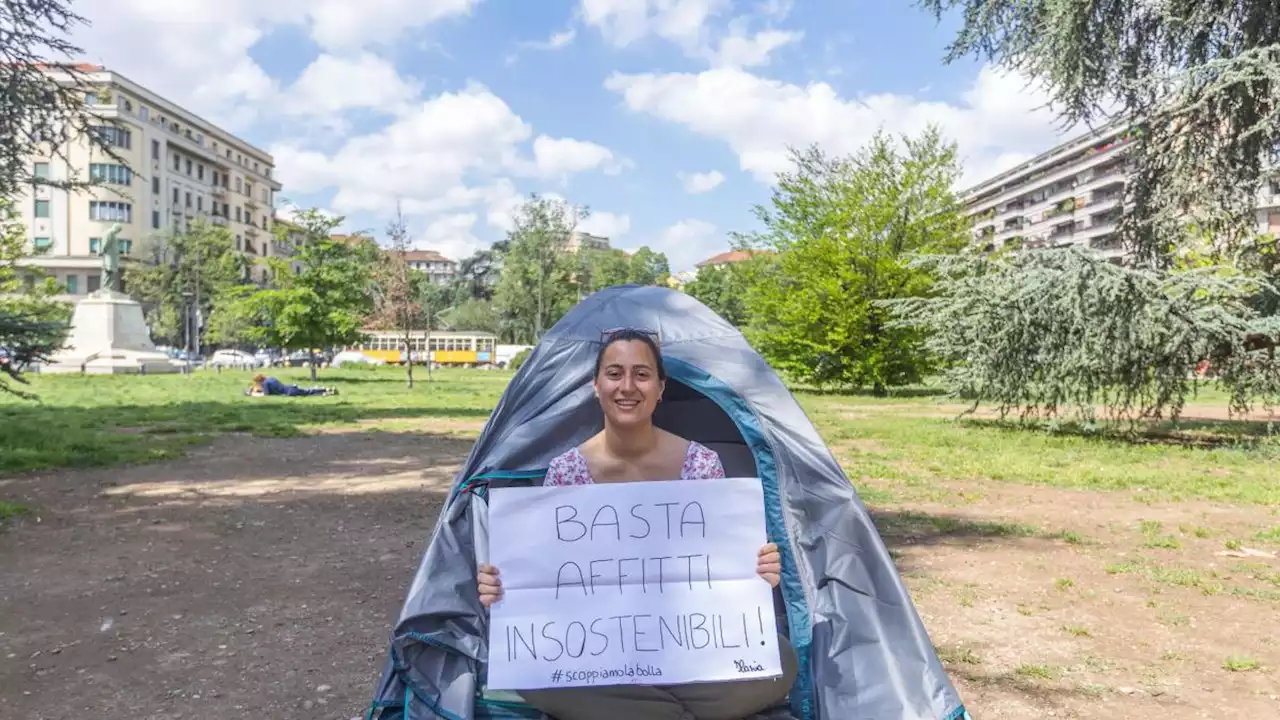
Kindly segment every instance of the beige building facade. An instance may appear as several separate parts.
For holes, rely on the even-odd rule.
[[[974,241],[987,251],[1008,247],[1043,248],[1079,244],[1118,258],[1122,253],[1116,234],[1125,188],[1131,174],[1130,151],[1141,138],[1128,124],[1117,122],[1072,139],[965,191],[961,196],[972,223]],[[1280,233],[1280,182],[1272,180],[1259,189],[1257,214],[1259,231]]]
[[[95,129],[119,157],[114,158],[84,138],[76,138],[60,153],[46,146],[30,159],[33,174],[53,180],[96,180],[102,184],[89,190],[69,191],[35,185],[17,199],[20,217],[27,227],[31,253],[22,263],[44,269],[65,288],[67,299],[74,301],[99,287],[101,280],[100,242],[112,225],[119,222],[122,253],[127,255],[145,238],[186,230],[198,217],[227,228],[234,235],[237,250],[254,259],[281,251],[271,235],[275,194],[282,188],[275,178],[272,156],[120,75],[97,66],[80,66],[89,85],[83,101],[94,116],[104,119]],[[71,77],[51,68],[53,78],[68,83]],[[257,278],[265,274],[266,267],[256,267],[251,271]]]

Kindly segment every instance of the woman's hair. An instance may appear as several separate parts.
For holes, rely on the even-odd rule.
[[[647,345],[654,358],[659,379],[663,381],[667,380],[662,355],[653,333],[631,328],[624,328],[613,331],[609,331],[603,334],[600,348],[597,355],[595,367],[595,377],[599,375],[605,352],[614,343],[624,341],[638,340]]]
[[[260,385],[265,382],[266,376],[260,373],[256,375],[252,378],[254,383]]]

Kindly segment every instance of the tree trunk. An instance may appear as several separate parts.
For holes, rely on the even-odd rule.
[[[313,383],[317,380],[317,364],[314,349],[308,347],[309,362],[310,378]]]
[[[411,390],[414,386],[413,371],[413,361],[410,332],[406,328],[404,341],[405,351],[406,368],[407,388]]]

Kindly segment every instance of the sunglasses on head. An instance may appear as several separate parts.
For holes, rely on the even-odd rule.
[[[601,334],[601,344],[607,344],[619,336],[625,333],[638,333],[647,336],[654,341],[655,344],[660,344],[660,336],[657,331],[640,328],[630,327],[618,327],[602,331]]]

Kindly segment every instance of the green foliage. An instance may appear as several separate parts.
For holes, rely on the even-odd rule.
[[[585,211],[556,200],[533,195],[516,213],[514,229],[508,233],[501,274],[494,296],[494,304],[503,321],[506,334],[517,341],[537,341],[545,330],[554,324],[579,298],[573,279],[577,266],[576,258],[566,248],[567,238]]]
[[[890,325],[887,310],[877,304],[878,300],[922,295],[930,290],[930,274],[908,263],[913,252],[954,252],[965,245],[964,225],[953,189],[960,172],[954,145],[945,142],[935,127],[916,138],[902,138],[901,146],[885,133],[877,133],[867,146],[850,158],[829,158],[816,148],[791,154],[796,168],[780,176],[770,209],[756,208],[766,232],[748,239],[748,244],[777,252],[777,256],[749,270],[747,302],[751,322],[746,336],[775,367],[804,382],[820,385],[869,386],[878,390],[919,381],[932,367],[917,328]]]
[[[484,300],[476,299],[468,299],[445,310],[438,316],[442,328],[457,331],[471,331],[488,332],[501,335],[503,328],[503,324],[492,303]]]
[[[123,126],[123,122],[96,116],[85,103],[86,94],[98,90],[89,81],[86,73],[68,62],[84,56],[84,51],[69,40],[78,26],[87,24],[85,19],[73,12],[71,0],[6,0],[0,9],[0,115],[0,198],[15,198],[32,184],[46,185],[68,190],[80,190],[99,183],[87,178],[66,177],[48,178],[35,176],[32,155],[51,156],[66,160],[71,141],[84,139],[94,153],[123,162],[118,154],[91,128],[106,126]],[[60,76],[60,82],[54,82],[53,74]]]
[[[1197,372],[1206,368],[1228,390],[1232,411],[1247,412],[1253,401],[1280,402],[1280,363],[1267,345],[1280,337],[1280,321],[1260,315],[1251,303],[1259,290],[1259,282],[1240,272],[1211,267],[1171,273],[1122,267],[1084,249],[1071,248],[991,256],[939,256],[918,258],[914,264],[939,276],[932,295],[887,302],[897,325],[928,333],[927,349],[945,361],[944,379],[952,393],[975,403],[991,402],[1004,414],[1055,416],[1071,414],[1092,420],[1097,406],[1103,406],[1112,418],[1176,417],[1197,388]]]
[[[632,284],[639,285],[664,285],[670,276],[669,264],[665,255],[644,246],[631,255],[619,249],[597,250],[584,249],[578,252],[576,260],[578,265],[574,280],[582,297],[612,286]]]
[[[1128,186],[1121,237],[1140,262],[1156,267],[1171,267],[1178,248],[1190,235],[1207,240],[1224,263],[1254,242],[1256,191],[1260,178],[1274,171],[1280,139],[1280,25],[1274,0],[1152,2],[1148,0],[923,0],[923,5],[939,17],[960,7],[963,22],[947,56],[948,61],[970,55],[985,56],[1045,86],[1066,121],[1094,124],[1108,116],[1130,118],[1144,135],[1134,154],[1135,174]]]
[[[201,316],[209,319],[215,308],[238,286],[245,284],[249,263],[245,256],[235,251],[233,236],[229,230],[200,219],[186,232],[155,236],[140,240],[131,262],[126,264],[124,277],[128,292],[142,304],[154,341],[179,347],[184,341],[184,314],[188,301],[193,303],[198,295]],[[232,326],[210,325],[210,341],[231,344],[240,340],[238,329]],[[191,300],[183,296],[189,292]]]
[[[750,317],[746,302],[750,275],[747,267],[738,262],[724,265],[704,267],[699,270],[695,279],[685,285],[684,291],[698,300],[730,323],[740,328],[747,326]]]
[[[238,326],[247,340],[263,346],[308,351],[352,344],[360,340],[365,320],[374,310],[373,271],[380,259],[380,252],[375,243],[367,239],[351,242],[337,242],[330,235],[344,218],[330,218],[315,210],[298,213],[296,224],[305,232],[305,240],[297,257],[302,270],[294,275],[286,261],[276,258],[269,261],[273,268],[273,286],[266,288],[237,287],[217,309],[219,326]],[[311,372],[314,380],[316,365],[312,363]]]
[[[527,348],[520,351],[514,356],[510,362],[509,368],[513,371],[518,371],[528,359],[532,353],[531,349]]]
[[[19,370],[31,363],[47,361],[49,357],[63,346],[70,328],[71,305],[52,299],[60,290],[51,277],[40,278],[37,270],[19,266],[18,261],[26,252],[26,228],[18,219],[11,200],[0,197],[0,347],[7,355],[9,363],[0,369],[0,395],[7,392],[22,395],[9,385],[8,379],[24,382]]]

